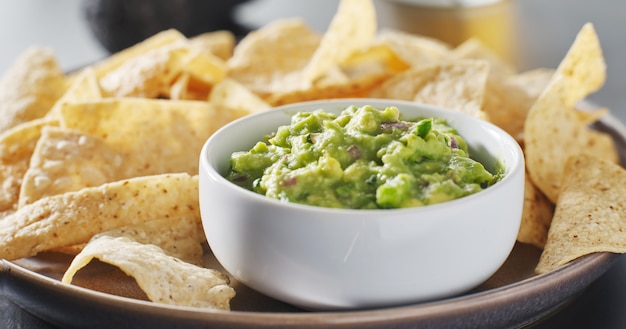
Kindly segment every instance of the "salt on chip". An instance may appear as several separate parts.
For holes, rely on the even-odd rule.
[[[230,281],[226,275],[216,270],[201,267],[186,263],[166,254],[159,247],[149,244],[142,244],[125,237],[112,237],[104,235],[95,238],[89,242],[80,254],[76,256],[62,278],[62,282],[70,283],[78,270],[85,266],[94,258],[118,267],[128,275],[134,278],[139,286],[151,301],[159,303],[224,310],[230,310],[230,301],[235,295],[234,289],[228,285]]]
[[[85,134],[80,131],[57,127],[44,127],[32,155],[28,169],[24,175],[19,195],[19,207],[22,207],[44,197],[101,185],[107,183],[131,177],[128,173],[124,154],[107,144],[100,138]]]
[[[42,117],[47,114],[55,103],[63,94],[67,87],[66,77],[58,65],[54,52],[46,48],[31,47],[19,55],[18,59],[11,65],[0,81],[0,133],[5,131],[22,123]]]
[[[525,122],[524,133],[525,154],[528,172],[533,181],[553,203],[557,200],[563,175],[563,169],[569,157],[584,152],[593,156],[615,162],[618,158],[612,139],[608,135],[588,128],[588,121],[577,114],[574,109],[575,105],[589,94],[603,85],[606,77],[606,67],[597,35],[591,24],[586,24],[580,31],[565,57],[559,65],[547,87],[530,109]]]
[[[221,119],[211,117],[214,107],[205,102],[180,102],[161,100],[124,99],[118,100],[104,99],[96,102],[81,102],[65,104],[60,114],[65,126],[61,128],[48,128],[44,130],[32,155],[29,167],[24,176],[19,197],[19,207],[23,206],[44,197],[81,189],[132,177],[173,172],[197,173],[197,155],[202,145],[211,133],[211,126]],[[225,116],[228,111],[220,109],[220,116]],[[237,115],[230,113],[233,118]]]
[[[307,82],[313,82],[324,75],[329,69],[345,60],[357,51],[365,48],[370,45],[377,31],[377,20],[375,7],[371,0],[341,0],[337,10],[327,30],[322,39],[318,48],[313,55],[303,72],[303,79]]]
[[[626,192],[626,171],[617,164],[593,156],[580,154],[572,157],[567,161],[564,171],[562,187],[556,207],[555,214],[549,232],[547,243],[536,268],[536,273],[545,273],[553,270],[573,260],[585,255],[598,252],[605,252],[622,253],[626,252],[626,205],[624,199]]]
[[[198,177],[185,174],[164,174],[160,175],[139,177],[110,183],[73,192],[43,198],[19,209],[14,213],[4,218],[0,230],[0,258],[11,260],[32,256],[50,249],[87,242],[96,234],[124,226],[133,225],[151,220],[193,215],[199,218],[198,195]]]
[[[59,125],[58,120],[46,118],[40,118],[20,124],[1,134],[0,135],[0,180],[2,188],[0,191],[0,218],[17,209],[20,191],[23,181],[23,176],[28,170],[31,158],[37,143],[40,138],[42,127]]]
[[[464,60],[457,63],[442,63],[426,67],[416,67],[398,74],[387,80],[379,87],[373,90],[371,94],[372,97],[405,100],[418,102],[452,109],[457,111],[464,112],[479,118],[485,119],[486,115],[482,110],[482,104],[489,67],[487,62],[475,60]]]

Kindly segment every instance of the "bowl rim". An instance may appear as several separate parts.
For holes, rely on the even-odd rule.
[[[463,205],[467,203],[472,203],[474,199],[488,197],[506,187],[507,183],[511,181],[513,176],[521,170],[524,176],[525,166],[525,158],[520,145],[511,135],[501,128],[490,122],[477,118],[466,113],[422,103],[399,100],[375,98],[343,98],[341,99],[318,100],[294,103],[275,107],[263,112],[258,112],[235,120],[225,125],[212,134],[204,144],[200,153],[200,170],[204,171],[210,176],[215,178],[215,182],[230,189],[235,189],[244,195],[260,202],[269,202],[277,207],[286,207],[295,210],[305,210],[311,212],[317,212],[321,214],[337,213],[362,215],[367,214],[378,215],[382,213],[387,214],[417,213],[436,211],[440,208]],[[331,104],[348,104],[344,108],[355,103],[361,104],[356,106],[371,105],[367,103],[389,103],[389,106],[403,106],[424,108],[430,111],[440,111],[445,112],[449,115],[457,115],[463,119],[469,120],[486,127],[498,133],[511,147],[515,156],[515,161],[503,165],[505,169],[505,174],[497,183],[485,189],[473,194],[439,203],[415,207],[383,209],[356,209],[324,207],[277,200],[246,189],[238,186],[227,180],[212,164],[207,153],[225,131],[232,129],[243,122],[252,121],[261,116],[265,116],[271,113],[294,111],[292,115],[302,110],[294,110],[295,108],[306,107],[312,108],[318,105]],[[279,123],[274,130],[280,126]]]

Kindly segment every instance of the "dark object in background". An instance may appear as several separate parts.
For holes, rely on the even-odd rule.
[[[233,13],[236,7],[249,0],[217,0],[213,1],[209,0],[84,0],[82,9],[92,31],[104,48],[113,53],[135,44],[163,30],[175,28],[188,37],[215,30],[230,30],[239,38],[249,31],[233,19]]]

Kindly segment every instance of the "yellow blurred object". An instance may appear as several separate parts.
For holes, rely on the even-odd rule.
[[[516,25],[515,7],[512,0],[471,1],[397,0],[379,1],[381,26],[398,29],[431,37],[441,40],[451,45],[456,46],[473,37],[477,38],[508,62],[514,66],[518,61],[515,45]]]

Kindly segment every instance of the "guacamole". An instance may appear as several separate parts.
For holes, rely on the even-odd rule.
[[[379,209],[412,207],[433,204],[455,199],[478,192],[496,183],[501,178],[501,173],[491,173],[480,163],[470,158],[466,141],[441,118],[423,118],[407,121],[401,120],[399,110],[394,107],[379,109],[369,106],[358,107],[350,106],[337,115],[320,110],[296,113],[292,118],[291,124],[279,127],[277,131],[256,144],[248,151],[235,152],[231,157],[227,179],[240,186],[272,198],[285,201],[324,207],[359,209]]]

